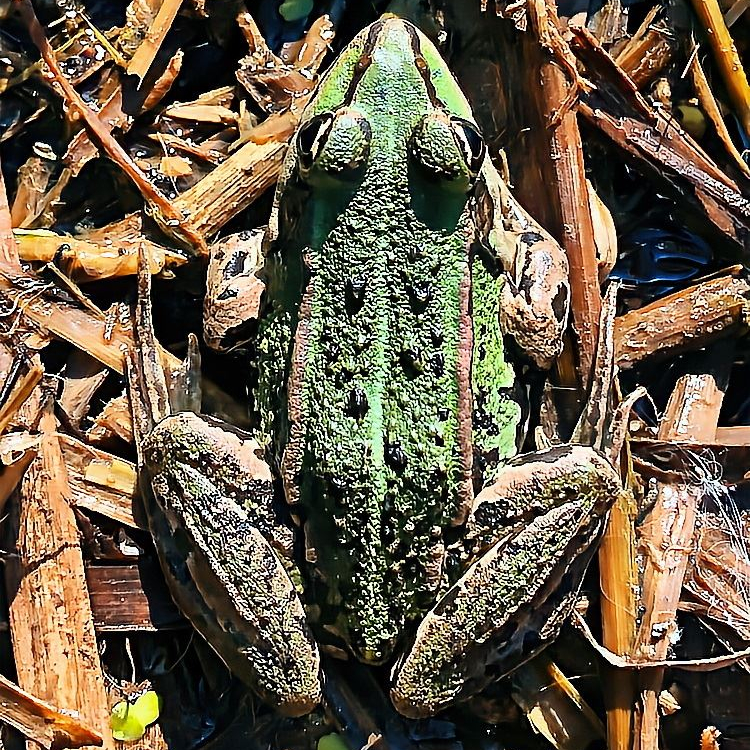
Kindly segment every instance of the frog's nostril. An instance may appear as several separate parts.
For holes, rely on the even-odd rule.
[[[378,665],[384,663],[392,654],[396,644],[396,638],[389,639],[364,639],[359,643],[353,645],[357,658],[363,662],[374,665]]]

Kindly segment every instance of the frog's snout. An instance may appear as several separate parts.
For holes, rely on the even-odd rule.
[[[396,647],[397,638],[382,638],[380,639],[364,639],[359,643],[352,643],[352,649],[359,660],[367,664],[374,665],[378,665],[382,664],[388,660]]]

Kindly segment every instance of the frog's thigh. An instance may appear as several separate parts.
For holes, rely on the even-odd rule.
[[[519,470],[524,464],[513,464],[483,494],[485,499],[474,506],[472,524],[483,507],[487,521],[494,514],[488,511],[494,503],[499,518],[504,505],[516,523],[525,516],[512,533],[501,523],[495,531],[496,543],[488,548],[434,607],[420,624],[413,647],[397,671],[391,697],[399,711],[410,716],[427,716],[473,694],[492,681],[515,669],[555,636],[573,604],[584,573],[603,530],[608,509],[620,490],[619,477],[607,461],[591,448],[578,447],[534,453],[529,473]]]
[[[279,554],[271,542],[281,525],[275,524],[269,506],[272,498],[271,471],[261,457],[256,443],[224,430],[215,422],[190,413],[180,413],[161,421],[143,443],[144,461],[156,503],[148,516],[166,578],[178,606],[237,676],[283,713],[297,715],[311,711],[321,697],[318,648],[307,630],[304,608]]]

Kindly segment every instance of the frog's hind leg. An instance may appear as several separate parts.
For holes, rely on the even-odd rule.
[[[590,446],[559,446],[515,461],[501,471],[496,481],[478,495],[468,522],[468,540],[474,562],[424,618],[410,652],[397,668],[391,696],[400,713],[415,717],[430,715],[481,690],[484,686],[515,669],[554,639],[573,605],[584,574],[605,527],[607,511],[621,490],[619,476],[607,460]]]
[[[183,613],[237,676],[283,714],[300,715],[309,712],[322,698],[318,648],[309,633],[302,604],[290,576],[292,565],[281,560],[291,547],[291,534],[273,514],[273,478],[257,443],[247,435],[228,429],[219,422],[187,411],[171,414],[160,352],[151,327],[148,275],[141,272],[135,326],[136,345],[128,353],[128,376],[136,430],[144,503],[158,555],[170,592]]]

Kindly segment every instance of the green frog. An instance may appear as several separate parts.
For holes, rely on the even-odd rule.
[[[522,354],[522,366],[549,367],[560,350],[570,302],[566,258],[557,243],[516,203],[491,162],[467,101],[434,45],[408,21],[386,16],[358,34],[329,69],[303,115],[286,158],[264,244],[262,278],[266,287],[257,325],[259,434],[247,436],[189,410],[171,408],[149,321],[147,278],[144,274],[130,371],[141,392],[133,400],[148,516],[165,575],[177,604],[233,671],[280,712],[304,715],[321,699],[319,638],[338,639],[341,649],[367,664],[395,661],[390,692],[396,709],[410,717],[432,715],[518,667],[556,636],[571,607],[621,482],[606,457],[589,447],[563,445],[514,458],[526,424],[508,346]],[[278,504],[279,484],[297,527],[290,529]]]

